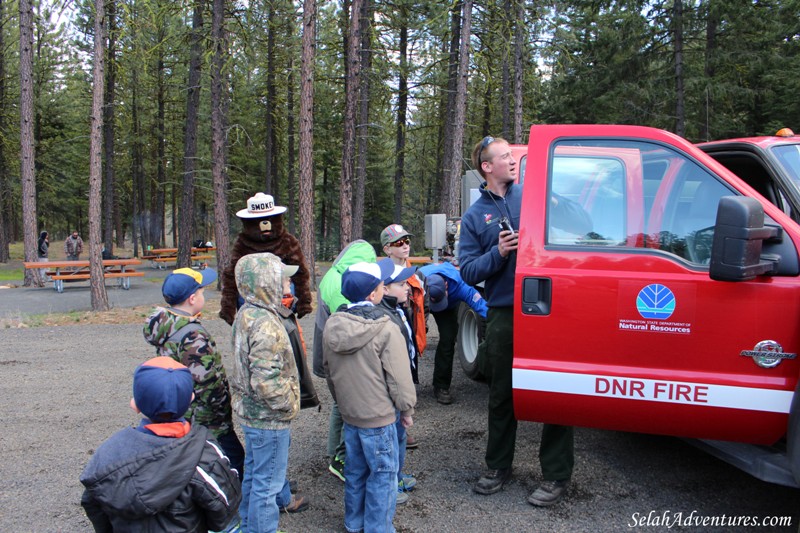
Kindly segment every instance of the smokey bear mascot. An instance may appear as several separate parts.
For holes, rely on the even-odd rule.
[[[259,192],[248,200],[247,207],[235,213],[242,221],[243,227],[234,244],[230,263],[222,274],[222,296],[219,316],[229,324],[233,323],[237,311],[238,291],[236,285],[234,272],[236,264],[241,257],[255,253],[269,252],[279,257],[285,265],[299,265],[297,273],[291,278],[295,289],[295,295],[298,299],[296,310],[298,319],[312,311],[309,271],[298,239],[284,229],[283,214],[287,207],[276,206],[272,196]]]

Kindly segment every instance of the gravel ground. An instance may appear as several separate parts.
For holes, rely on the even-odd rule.
[[[537,455],[541,425],[520,423],[514,479],[501,493],[487,497],[476,495],[469,489],[484,467],[486,385],[466,380],[457,368],[453,388],[457,403],[446,407],[434,403],[431,390],[432,354],[429,350],[421,365],[418,412],[413,432],[422,444],[408,454],[406,471],[415,474],[419,483],[408,504],[398,509],[395,524],[399,532],[590,531],[628,530],[635,520],[650,517],[651,530],[667,530],[653,525],[666,514],[669,518],[750,516],[760,519],[771,516],[791,516],[791,526],[780,528],[686,527],[695,531],[798,531],[800,491],[761,482],[675,439],[645,435],[576,429],[576,465],[573,483],[565,500],[551,509],[535,509],[525,502],[539,479]],[[5,429],[0,435],[3,457],[0,469],[0,530],[17,532],[86,531],[91,529],[78,502],[82,488],[77,478],[95,448],[118,428],[137,423],[137,417],[128,407],[132,371],[151,352],[142,338],[140,325],[84,325],[0,330],[0,417]],[[289,474],[312,500],[307,512],[281,518],[281,528],[291,532],[343,531],[343,485],[326,471],[325,448],[330,401],[324,381],[316,380],[323,403],[322,410],[303,410],[294,424]],[[204,321],[230,362],[230,329],[221,319]],[[313,316],[302,321],[309,347],[313,330]],[[437,343],[435,327],[431,319],[431,346]]]

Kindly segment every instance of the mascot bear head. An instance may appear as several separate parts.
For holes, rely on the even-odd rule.
[[[282,206],[276,206],[272,196],[260,192],[248,199],[247,208],[240,210],[236,214],[242,221],[243,229],[240,235],[252,245],[258,248],[260,243],[267,243],[278,240],[282,237],[284,231],[283,214],[287,208]]]

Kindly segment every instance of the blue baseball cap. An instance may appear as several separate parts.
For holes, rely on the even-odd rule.
[[[191,405],[194,382],[191,373],[187,367],[169,357],[160,356],[146,361],[135,370],[133,380],[133,397],[139,411],[154,422],[169,422],[181,419]]]
[[[169,274],[165,279],[162,286],[162,293],[165,300],[168,304],[173,305],[180,304],[186,300],[200,288],[205,287],[209,285],[217,280],[217,273],[214,269],[208,268],[199,271],[189,268],[180,268]]]
[[[392,262],[393,269],[392,273],[384,279],[384,284],[396,283],[400,283],[405,281],[411,277],[416,271],[417,267],[402,267],[393,263]],[[390,261],[392,260],[387,258],[381,261]]]
[[[426,278],[427,289],[430,301],[430,312],[440,312],[446,310],[448,306],[448,299],[446,281],[440,274],[432,274]]]
[[[342,274],[341,294],[352,303],[360,302],[365,300],[367,296],[371,293],[393,272],[394,265],[389,258],[376,263],[359,262],[352,265]]]

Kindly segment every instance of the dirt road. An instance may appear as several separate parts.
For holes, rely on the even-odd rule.
[[[440,407],[431,397],[432,352],[422,359],[418,409],[414,433],[421,441],[419,449],[408,453],[407,471],[415,474],[420,482],[409,503],[398,511],[394,524],[402,532],[599,531],[629,530],[631,525],[651,523],[647,530],[666,530],[652,525],[664,515],[671,520],[710,517],[792,517],[792,526],[782,528],[688,527],[689,531],[798,531],[800,491],[762,483],[676,439],[582,429],[576,430],[576,467],[573,483],[564,502],[550,509],[535,509],[524,501],[539,479],[537,453],[541,426],[527,422],[520,425],[513,482],[501,493],[484,498],[469,490],[484,466],[486,385],[465,379],[457,368],[453,388],[457,403]],[[77,478],[95,448],[114,431],[138,420],[128,407],[132,370],[152,353],[142,339],[140,324],[123,325],[86,325],[0,330],[0,405],[2,462],[0,466],[0,530],[17,532],[86,531],[91,529],[78,503],[82,489]],[[296,516],[283,515],[280,528],[292,532],[343,531],[343,485],[326,471],[325,446],[330,402],[326,387],[320,379],[316,383],[325,403],[321,411],[303,411],[294,425],[289,474],[312,500],[311,509]],[[230,328],[220,320],[205,321],[229,361]],[[312,316],[302,320],[309,347],[311,343]],[[436,345],[435,328],[431,319],[431,343]]]

